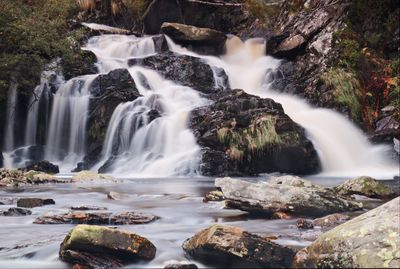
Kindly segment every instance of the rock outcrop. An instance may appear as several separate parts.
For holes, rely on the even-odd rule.
[[[289,118],[284,112],[281,105],[270,99],[264,99],[248,94],[241,90],[222,91],[210,98],[215,102],[208,106],[195,109],[192,113],[190,125],[193,130],[199,145],[203,148],[201,170],[203,175],[246,175],[277,171],[289,173],[304,174],[310,174],[319,171],[320,165],[317,154],[311,142],[306,138],[304,129]]]
[[[78,268],[110,268],[121,267],[128,263],[140,260],[151,260],[155,257],[156,247],[147,239],[141,236],[131,232],[99,226],[85,225],[78,225],[70,231],[62,243],[60,247],[59,255],[62,261],[72,264]]]
[[[302,250],[297,253],[294,262],[294,267],[299,268],[331,268],[335,267],[340,268],[396,268],[400,267],[400,239],[399,235],[400,219],[400,212],[399,208],[400,198],[397,198],[383,205],[357,217],[323,234],[313,243],[308,247]]]
[[[289,248],[276,244],[265,238],[248,232],[240,228],[232,226],[215,224],[208,228],[199,232],[191,238],[187,239],[183,244],[183,248],[187,255],[195,259],[209,264],[226,268],[231,266],[249,268],[255,267],[258,268],[282,268],[291,266],[294,251]]]
[[[30,164],[26,166],[23,170],[28,171],[32,170],[42,172],[51,174],[55,174],[59,173],[59,168],[58,166],[53,164],[48,161],[44,160],[46,161],[41,161]]]
[[[14,208],[10,208],[7,210],[0,211],[0,216],[23,216],[30,215],[33,213],[29,210],[24,208],[12,207]]]
[[[362,204],[351,199],[338,195],[332,190],[319,186],[295,176],[272,177],[269,181],[253,183],[253,182],[229,178],[217,178],[214,185],[220,189],[225,197],[225,203],[228,208],[235,208],[255,214],[265,215],[270,218],[275,213],[283,212],[290,215],[311,216],[322,216],[333,213],[340,212],[362,210]]]
[[[382,183],[370,177],[365,176],[361,176],[354,179],[347,180],[342,184],[333,188],[335,191],[342,195],[351,195],[355,194],[373,198],[379,198],[381,199],[394,197],[395,193],[388,187]]]

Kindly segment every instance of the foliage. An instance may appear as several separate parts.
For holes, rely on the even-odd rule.
[[[269,3],[267,2],[269,1],[257,0],[246,0],[245,2],[250,14],[259,20],[261,28],[262,27],[267,27],[271,26],[277,16],[279,12],[279,6],[275,4]]]

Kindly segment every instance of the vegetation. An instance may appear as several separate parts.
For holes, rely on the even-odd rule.
[[[277,5],[273,3],[269,3],[269,1],[259,0],[246,0],[245,2],[250,14],[259,20],[261,28],[262,27],[270,27],[279,13],[279,5]]]
[[[13,0],[13,1],[0,1],[0,25],[2,25],[0,32],[0,63],[0,99],[4,99],[10,86],[11,80],[17,81],[21,93],[29,94],[30,92],[39,81],[40,73],[45,65],[55,58],[61,58],[65,66],[71,65],[82,57],[82,55],[79,50],[80,45],[79,40],[84,35],[84,30],[81,29],[71,30],[68,24],[69,19],[77,14],[78,9],[74,1],[66,0],[45,0],[41,1]]]

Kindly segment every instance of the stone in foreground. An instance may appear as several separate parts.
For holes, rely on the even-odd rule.
[[[0,211],[0,216],[22,216],[31,215],[32,213],[31,211],[23,208],[14,207],[9,209],[5,211]]]
[[[17,200],[17,206],[20,207],[28,208],[39,207],[41,206],[55,204],[55,201],[52,199],[33,198],[32,198],[21,198]]]
[[[351,195],[355,194],[373,198],[388,198],[396,196],[393,191],[382,183],[370,177],[366,176],[363,176],[348,180],[333,189],[342,195]]]
[[[332,213],[362,210],[362,204],[352,199],[338,195],[332,190],[313,184],[308,181],[295,176],[284,176],[280,177],[274,177],[266,182],[259,182],[255,183],[247,181],[229,178],[229,177],[215,179],[215,186],[221,188],[226,200],[226,207],[238,209],[255,214],[259,214],[271,217],[274,213],[279,212],[301,216],[324,216]]]
[[[323,234],[313,243],[308,247],[298,252],[295,258],[294,267],[299,268],[331,268],[335,267],[340,268],[400,268],[400,239],[399,235],[400,219],[400,198],[397,198],[379,207],[357,217]]]
[[[232,226],[215,224],[208,228],[199,232],[191,238],[187,239],[183,244],[183,248],[187,255],[204,263],[208,263],[213,265],[226,267],[235,266],[246,267],[275,268],[290,267],[295,252],[289,248],[276,244],[263,237],[249,233],[240,228]]]
[[[75,267],[92,268],[111,268],[120,267],[132,262],[140,260],[151,260],[155,257],[156,247],[147,239],[134,233],[100,226],[83,225],[79,225],[72,229],[61,244],[59,254],[61,260],[71,264]]]

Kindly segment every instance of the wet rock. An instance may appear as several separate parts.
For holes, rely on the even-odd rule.
[[[342,184],[333,188],[333,189],[341,195],[351,195],[355,194],[373,198],[381,198],[379,199],[394,197],[395,193],[388,187],[384,184],[370,177],[366,176],[362,176],[357,178],[348,180]]]
[[[217,266],[229,267],[230,266],[250,267],[273,268],[290,267],[295,252],[289,248],[281,246],[272,242],[265,238],[254,234],[249,233],[240,228],[226,225],[219,225],[215,224],[208,228],[199,232],[191,238],[187,239],[183,244],[183,248],[187,255],[202,262]]]
[[[182,262],[180,263],[176,263],[166,264],[168,265],[164,266],[164,269],[196,269],[198,268],[196,264],[190,263],[186,263]]]
[[[0,187],[11,186],[20,186],[33,184],[56,183],[65,183],[66,181],[58,178],[53,175],[51,175],[41,172],[30,170],[32,171],[25,172],[20,170],[12,169],[0,168]]]
[[[119,193],[117,192],[116,192],[111,191],[107,193],[107,198],[113,200],[122,200],[128,198],[128,195]]]
[[[32,213],[31,211],[23,208],[14,207],[9,209],[5,211],[0,211],[0,215],[5,216],[20,216],[31,215]]]
[[[138,212],[126,212],[114,214],[110,212],[82,212],[76,211],[59,215],[49,214],[38,218],[33,222],[36,224],[80,224],[103,225],[123,225],[144,224],[149,223],[158,219],[158,217],[151,215]]]
[[[319,218],[313,220],[313,225],[318,226],[324,228],[329,227],[336,226],[350,220],[350,216],[343,214],[342,214],[337,213],[333,214]]]
[[[308,181],[294,176],[272,177],[269,181],[254,183],[247,181],[229,178],[217,178],[215,181],[215,186],[221,188],[226,200],[225,200],[227,208],[235,208],[255,214],[261,214],[270,217],[277,212],[282,212],[290,215],[311,216],[323,216],[332,213],[348,211],[356,211],[362,209],[362,203],[357,202],[349,198],[338,195],[332,190],[315,185]]]
[[[84,170],[86,171],[82,171],[76,174],[72,177],[72,182],[90,181],[99,180],[109,180],[114,181],[115,179],[111,176],[98,173],[94,171],[90,171]]]
[[[48,161],[39,161],[26,166],[23,170],[28,171],[32,170],[37,171],[38,171],[50,174],[55,174],[59,173],[59,168],[58,166],[53,164]]]
[[[294,267],[299,268],[335,267],[340,268],[386,268],[384,267],[396,268],[400,267],[400,256],[398,251],[400,247],[399,226],[400,228],[400,212],[399,208],[400,198],[397,198],[379,207],[357,217],[323,234],[313,243],[308,247],[298,252],[294,260]]]
[[[314,227],[314,225],[312,221],[307,220],[303,218],[300,218],[299,220],[298,218],[296,224],[297,228],[302,229],[313,229]]]
[[[33,198],[32,198],[21,198],[17,200],[17,206],[20,207],[28,208],[39,207],[41,206],[55,204],[55,201],[52,199]]]
[[[251,175],[262,173],[279,171],[288,173],[305,174],[316,173],[320,168],[319,158],[311,142],[306,138],[304,129],[291,120],[284,112],[281,105],[270,99],[265,99],[248,94],[241,90],[233,90],[218,93],[208,97],[215,102],[208,106],[195,109],[191,116],[190,125],[197,139],[199,145],[203,148],[202,152],[201,173],[208,176],[223,175]]]
[[[0,168],[3,167],[4,163],[3,165],[4,159],[2,152],[0,152]]]
[[[156,55],[140,59],[133,59],[129,60],[129,65],[140,65],[150,69],[155,70],[167,79],[171,80],[181,85],[190,87],[205,94],[213,93],[221,90],[221,88],[217,87],[214,78],[213,71],[209,65],[205,63],[200,59],[195,57],[184,55],[176,55],[172,53],[165,53],[163,54]],[[224,71],[220,71],[219,77],[227,77]]]
[[[222,32],[207,28],[201,28],[190,25],[188,25],[177,23],[172,23],[164,22],[161,27],[161,32],[165,34],[171,38],[175,42],[181,45],[186,46],[191,50],[197,52],[207,54],[212,54],[216,55],[223,54],[226,37]]]
[[[169,51],[169,47],[168,46],[167,41],[164,35],[160,34],[161,35],[156,35],[152,37],[154,44],[155,48],[155,52],[159,54]]]
[[[70,209],[73,210],[81,211],[94,210],[107,210],[107,208],[106,207],[102,207],[87,205],[82,205],[80,206],[71,206]]]
[[[61,244],[59,253],[60,259],[75,266],[81,266],[87,268],[112,268],[124,266],[128,263],[136,262],[139,260],[151,260],[155,257],[156,247],[147,239],[134,233],[100,226],[84,225],[79,225],[72,229]]]
[[[390,143],[394,140],[392,139],[400,138],[399,132],[400,130],[400,124],[391,114],[380,119],[376,122],[376,128],[373,134],[370,138],[371,141],[377,143],[384,143],[382,142]],[[386,108],[387,112],[388,108]]]
[[[300,34],[293,36],[287,38],[282,41],[279,45],[273,52],[274,56],[279,57],[284,57],[289,58],[296,54],[296,52],[300,51],[306,43],[306,39]]]
[[[203,202],[216,201],[223,201],[225,198],[222,192],[223,191],[218,190],[214,190],[206,194],[204,198],[203,197]]]

